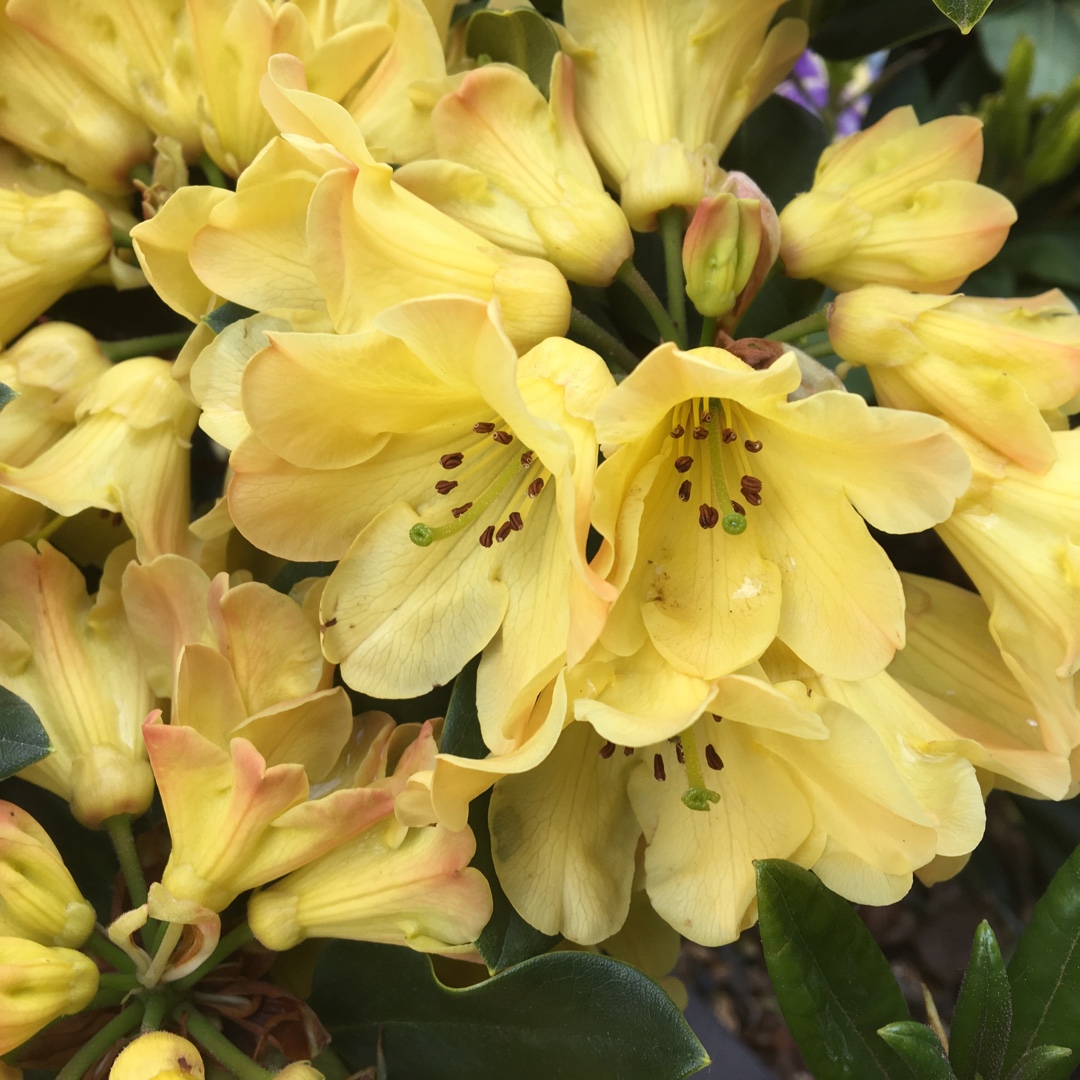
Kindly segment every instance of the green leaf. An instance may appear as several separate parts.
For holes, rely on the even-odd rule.
[[[27,702],[4,687],[0,687],[0,780],[7,778],[47,756],[52,750],[49,738],[35,711]]]
[[[227,301],[204,317],[203,321],[216,333],[220,333],[225,328],[235,322],[254,315],[257,311],[229,301]]]
[[[428,958],[404,948],[341,941],[323,953],[317,965],[310,1003],[331,1033],[335,1050],[356,1070],[374,1063],[376,1039],[381,1031],[388,1076],[422,1080],[568,1080],[612,1077],[621,1080],[681,1080],[708,1064],[707,1056],[675,1005],[659,986],[630,966],[591,953],[561,952],[535,958],[468,989],[450,989],[436,979]]]
[[[1035,62],[1033,75],[1028,91],[1031,97],[1062,93],[1077,74],[1077,57],[1080,53],[1080,0],[1032,0],[1026,3],[993,9],[979,23],[977,35],[987,61],[999,75],[1004,75],[1014,43],[1021,34],[1029,36],[1035,47]]]
[[[1054,1046],[1040,1046],[1026,1052],[1006,1080],[1068,1080],[1072,1070],[1069,1060],[1072,1052],[1067,1048]]]
[[[951,27],[951,21],[926,0],[846,0],[846,2],[829,4],[828,16],[819,24],[809,46],[828,60],[858,59],[872,52],[893,47]]]
[[[1046,1044],[1067,1047],[1073,1052],[1068,1062],[1073,1068],[1080,1059],[1080,851],[1079,847],[1061,867],[1036,905],[1029,923],[1020,938],[1007,970],[1012,990],[1013,1024],[1004,1065],[1006,1071],[1012,1068],[1029,1049]]]
[[[279,592],[287,594],[302,580],[312,577],[326,577],[332,573],[338,563],[330,561],[311,561],[309,562],[287,562],[275,576],[270,584],[273,589]]]
[[[525,8],[511,11],[482,10],[476,12],[469,18],[466,31],[466,52],[470,57],[508,63],[524,71],[535,85],[548,97],[552,61],[560,49],[559,40],[550,23],[536,11]]]
[[[18,395],[10,386],[0,383],[0,411]]]
[[[1010,984],[995,935],[985,919],[976,929],[969,963],[961,986],[951,1027],[949,1055],[958,1080],[976,1080],[977,1074],[984,1080],[999,1080],[1012,1022],[1012,1001]]]
[[[979,21],[990,5],[991,0],[933,0],[937,7],[954,23],[958,26],[962,33],[967,34]]]
[[[489,751],[483,741],[477,713],[476,696],[476,682],[479,657],[474,657],[463,669],[454,681],[440,740],[440,752],[473,759],[488,757]]]
[[[756,861],[760,932],[767,966],[784,1017],[812,1074],[819,1080],[911,1080],[912,1074],[899,1056],[876,1033],[891,1022],[911,1019],[905,1001],[884,957],[863,923],[846,901],[832,893],[812,873],[782,860]]]
[[[950,1066],[949,1061],[937,1036],[928,1026],[914,1021],[900,1021],[882,1027],[878,1032],[879,1036],[904,1060],[920,1080],[957,1080]]]

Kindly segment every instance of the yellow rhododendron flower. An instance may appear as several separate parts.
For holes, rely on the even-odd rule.
[[[921,409],[943,417],[1027,469],[1040,473],[1050,467],[1056,456],[1050,433],[1042,414],[1063,406],[1080,392],[1080,315],[1059,289],[1031,298],[1001,299],[911,294],[888,286],[868,285],[836,297],[829,319],[829,337],[835,351],[846,361],[867,366],[879,404],[894,408]]]
[[[96,828],[107,818],[123,813],[139,815],[148,808],[155,789],[140,731],[144,718],[154,706],[154,696],[136,652],[134,639],[119,597],[119,576],[124,560],[122,550],[110,557],[96,599],[87,597],[84,575],[64,556],[43,541],[40,553],[21,541],[0,546],[0,632],[0,683],[27,701],[37,711],[54,751],[19,774],[66,799],[81,824]]]
[[[750,664],[778,637],[816,670],[850,679],[879,672],[903,641],[903,598],[899,578],[884,552],[869,536],[863,519],[888,532],[921,531],[946,518],[970,479],[968,464],[941,421],[919,414],[869,408],[861,398],[832,390],[788,402],[801,377],[794,354],[785,354],[766,369],[755,369],[724,350],[705,348],[685,352],[668,343],[651,352],[597,409],[597,430],[602,444],[614,451],[598,471],[595,522],[602,535],[615,537],[614,582],[622,588],[600,640],[615,655],[633,656],[649,642],[678,673],[707,681]]]
[[[661,5],[650,0],[566,0],[562,41],[577,70],[577,115],[581,128],[606,181],[620,193],[622,207],[633,229],[654,229],[657,212],[674,205],[694,208],[723,179],[716,162],[743,120],[782,80],[807,43],[807,25],[800,19],[783,19],[769,29],[782,0],[675,0]]]
[[[82,398],[75,411],[75,427],[25,466],[0,464],[0,486],[41,503],[67,518],[91,506],[122,514],[135,539],[140,558],[152,558],[163,553],[184,551],[193,543],[189,535],[189,439],[199,413],[171,378],[171,364],[158,358],[146,357],[121,362],[106,369]]]
[[[994,785],[1042,798],[1059,799],[1066,797],[1070,784],[1069,756],[1059,738],[1050,740],[1057,753],[1048,746],[1039,712],[1005,662],[988,628],[989,610],[979,595],[951,584],[904,573],[908,643],[889,666],[890,675],[957,734],[984,749],[985,757],[970,757],[979,768],[993,774]],[[1080,715],[1074,710],[1073,732],[1080,732]]]
[[[93,383],[110,365],[89,333],[75,326],[64,323],[48,323],[29,331],[7,350],[0,353],[0,381],[17,395],[4,406],[0,431],[0,462],[17,467],[28,465],[74,427],[78,405]],[[0,488],[0,541],[21,539],[43,527],[52,515],[45,506],[5,488]]]
[[[0,936],[25,937],[45,945],[78,948],[93,930],[96,917],[93,907],[83,898],[50,837],[31,815],[14,804],[0,800]]]
[[[416,162],[395,171],[395,181],[487,238],[520,253],[549,258],[567,278],[582,284],[601,286],[610,284],[618,267],[633,253],[633,242],[625,216],[606,192],[574,118],[573,68],[567,56],[559,53],[552,66],[550,103],[522,71],[505,64],[489,64],[466,75],[457,90],[442,97],[431,115],[436,153],[441,160]]]
[[[150,1031],[137,1037],[122,1050],[113,1063],[109,1073],[109,1080],[205,1080],[205,1067],[198,1049],[186,1039],[173,1033],[164,1031]]]
[[[1080,559],[1076,539],[1080,534],[1080,431],[1053,432],[1050,436],[1057,459],[1044,474],[1031,473],[968,437],[960,436],[974,466],[974,481],[949,520],[936,527],[981,594],[990,610],[989,628],[1007,666],[1036,707],[1045,747],[1053,753],[1067,755],[1080,741],[1073,676],[1080,670]]]
[[[0,1053],[5,1053],[19,1046],[58,1017],[78,1013],[88,1005],[98,990],[99,969],[89,957],[67,948],[51,948],[23,938],[0,937]]]
[[[787,274],[797,278],[813,277],[839,292],[874,282],[924,292],[949,293],[998,253],[1017,215],[1007,198],[977,182],[983,153],[981,122],[973,117],[948,116],[920,125],[910,105],[893,110],[875,124],[828,147],[820,157],[811,192],[797,196],[781,211],[782,256]]]
[[[72,287],[92,268],[104,260],[112,248],[111,227],[106,211],[84,195],[71,190],[36,196],[0,187],[0,286],[5,300],[0,310],[0,345],[7,343]]]

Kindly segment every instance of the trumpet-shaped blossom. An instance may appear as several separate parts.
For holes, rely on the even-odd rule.
[[[981,123],[974,117],[946,116],[920,126],[911,106],[896,108],[872,126],[833,144],[821,155],[811,191],[798,196],[781,211],[782,258],[789,276],[815,278],[839,292],[872,282],[925,292],[948,293],[999,251],[1017,215],[1009,200],[977,182],[982,159]]]
[[[1057,455],[1043,414],[1065,405],[1080,392],[1080,314],[1059,290],[1028,298],[1002,299],[911,294],[888,286],[868,285],[836,297],[829,319],[830,342],[843,360],[867,366],[879,403],[894,408],[916,409],[938,414],[1028,470],[1042,472],[1049,468]]]

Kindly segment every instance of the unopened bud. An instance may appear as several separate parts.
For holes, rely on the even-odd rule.
[[[95,920],[95,910],[82,896],[51,839],[31,815],[12,803],[0,801],[0,935],[26,938],[43,945],[74,948],[82,944],[92,931]]]
[[[113,1064],[109,1074],[109,1080],[203,1080],[205,1073],[204,1063],[198,1050],[192,1043],[178,1035],[164,1031],[153,1031],[139,1036],[122,1051]]]

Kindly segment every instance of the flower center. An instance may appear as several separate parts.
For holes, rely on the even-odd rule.
[[[449,495],[459,487],[486,477],[488,482],[473,499],[450,508],[451,520],[438,526],[418,521],[409,531],[410,540],[419,547],[426,547],[437,541],[448,539],[484,521],[490,522],[492,506],[502,497],[509,511],[501,526],[488,522],[477,535],[481,547],[490,548],[523,528],[531,506],[551,477],[532,450],[516,444],[514,434],[500,427],[496,419],[476,422],[471,429],[479,438],[466,449],[444,453],[439,459],[439,466],[448,473],[463,469],[458,479],[440,479],[434,486],[440,496]]]
[[[680,481],[678,495],[681,502],[691,503],[694,487],[693,473],[698,473],[701,496],[708,500],[698,506],[698,522],[703,529],[713,529],[718,523],[727,534],[738,535],[747,529],[746,508],[730,497],[725,468],[735,468],[740,475],[739,491],[748,504],[755,507],[761,504],[762,481],[752,473],[748,455],[760,453],[763,443],[750,437],[749,424],[741,414],[736,419],[736,406],[720,399],[693,399],[673,410],[671,437],[677,440],[677,451],[674,463],[675,472],[685,478]]]

